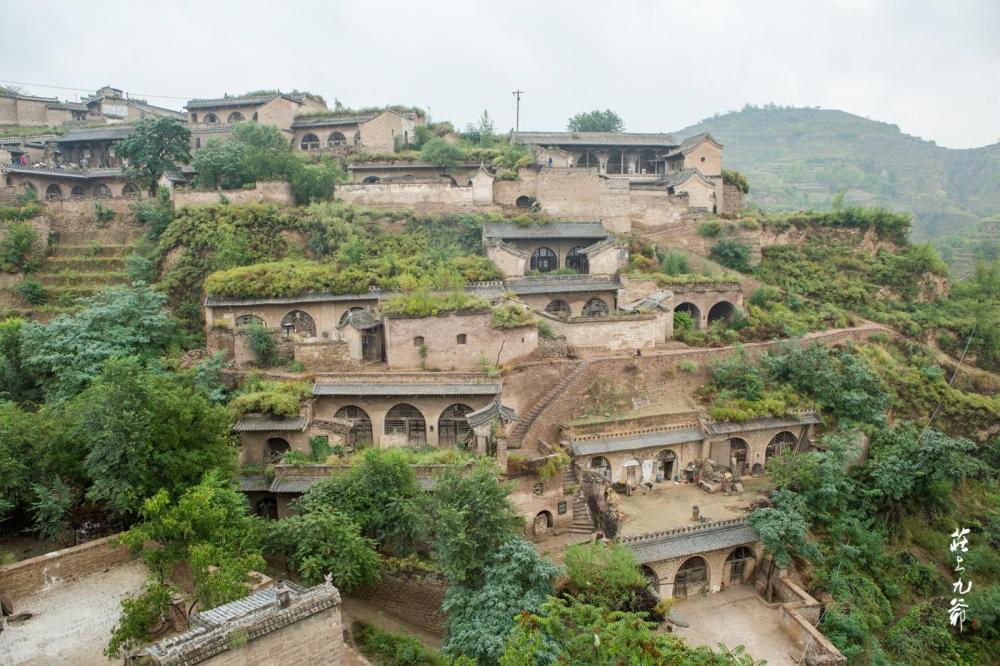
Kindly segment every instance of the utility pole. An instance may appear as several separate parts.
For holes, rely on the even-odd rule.
[[[525,91],[516,90],[511,93],[515,96],[516,100],[516,115],[515,132],[519,132],[519,114],[521,94]]]

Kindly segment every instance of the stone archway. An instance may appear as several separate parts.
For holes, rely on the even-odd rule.
[[[254,314],[241,314],[235,318],[234,322],[236,329],[252,326],[265,326],[266,324],[262,318]]]
[[[327,145],[333,147],[347,146],[347,137],[342,133],[338,131],[334,131],[329,135]]]
[[[370,418],[366,411],[359,407],[353,405],[349,405],[340,408],[335,414],[335,418],[345,420],[352,422],[352,426],[345,438],[345,444],[350,448],[369,446],[373,444],[373,434],[372,423]]]
[[[466,442],[471,430],[466,417],[474,409],[461,403],[451,405],[443,411],[438,421],[438,430],[439,446],[456,446]]]
[[[692,328],[696,330],[701,328],[701,311],[696,305],[690,302],[683,302],[674,307],[674,313],[675,316],[674,323],[675,332],[678,328],[678,319],[676,315],[679,313],[687,315],[692,321]]]
[[[300,148],[304,151],[312,151],[320,149],[320,140],[315,134],[307,133],[302,138],[300,142]]]
[[[293,332],[305,337],[316,337],[317,332],[315,322],[311,316],[304,311],[298,310],[292,310],[285,315],[280,324],[282,330],[286,336]]]
[[[275,520],[278,518],[277,505],[277,500],[273,497],[265,497],[257,501],[254,506],[254,510],[256,515],[267,520]]]
[[[529,264],[529,270],[544,273],[559,269],[558,255],[551,249],[547,247],[540,247],[531,254]]]
[[[727,301],[720,301],[712,306],[709,310],[707,316],[707,324],[710,326],[721,321],[731,321],[734,317],[736,313],[736,309],[734,305]]]
[[[729,441],[730,448],[728,464],[733,468],[733,472],[738,476],[746,475],[747,470],[747,462],[749,458],[749,446],[747,442],[740,438],[731,438]]]
[[[693,556],[683,562],[674,577],[673,596],[677,599],[707,593],[709,586],[709,569],[707,561],[702,556]]]
[[[797,444],[797,439],[794,434],[788,431],[783,431],[776,434],[771,440],[767,446],[765,452],[765,465],[773,456],[780,456],[783,452],[794,450]]]
[[[609,310],[608,306],[603,299],[595,297],[587,301],[583,308],[582,315],[584,317],[594,317],[609,316]]]
[[[554,316],[561,318],[569,318],[571,315],[571,310],[569,304],[565,301],[561,299],[555,299],[548,303],[545,308],[545,312]]]
[[[227,124],[235,124],[241,122],[245,120],[244,116],[239,111],[235,111],[230,113],[227,119]]]
[[[601,474],[605,480],[611,482],[611,467],[608,459],[602,456],[596,456],[590,460],[589,465],[590,469]]]
[[[554,525],[552,514],[548,510],[544,510],[535,515],[532,530],[534,536],[539,537],[545,536],[549,534]]]
[[[400,435],[405,436],[405,443],[409,446],[425,446],[427,442],[426,435],[426,424],[423,414],[414,406],[404,403],[400,403],[391,408],[386,415],[384,429],[385,435]]]
[[[52,183],[46,188],[45,197],[48,200],[57,200],[63,198],[62,190],[58,184]]]
[[[728,566],[729,570],[728,580],[724,581],[729,585],[742,584],[749,576],[752,573],[756,558],[751,549],[745,546],[741,546],[734,549],[728,556],[725,561]]]
[[[265,464],[274,464],[279,462],[284,454],[290,452],[291,448],[287,440],[279,437],[268,438],[266,443],[265,458]]]

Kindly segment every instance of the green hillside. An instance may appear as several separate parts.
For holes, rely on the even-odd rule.
[[[847,204],[881,206],[914,213],[914,235],[917,240],[976,233],[979,221],[1000,212],[1000,144],[961,150],[942,148],[932,142],[902,133],[896,125],[866,119],[841,111],[805,108],[747,107],[742,110],[711,118],[674,133],[679,139],[701,132],[709,132],[725,145],[724,164],[745,173],[751,184],[751,199],[766,211],[829,207],[834,197],[843,190]]]

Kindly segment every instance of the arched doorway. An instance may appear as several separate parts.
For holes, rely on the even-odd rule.
[[[260,517],[269,520],[275,520],[278,518],[277,507],[277,502],[275,498],[271,497],[267,497],[259,500],[255,503],[255,514]]]
[[[306,312],[299,310],[293,310],[286,314],[281,322],[281,328],[286,336],[293,332],[305,337],[316,337],[316,326],[312,317]]]
[[[797,443],[797,439],[793,433],[786,431],[782,431],[773,437],[766,448],[765,455],[765,463],[771,458],[784,452],[794,450]]]
[[[138,188],[132,183],[128,183],[123,187],[122,194],[125,197],[129,197],[133,198],[138,196],[139,194]]]
[[[762,463],[754,463],[751,470],[751,475],[755,477],[760,476],[764,473],[764,469]]]
[[[548,511],[541,511],[534,517],[532,530],[535,537],[539,537],[547,535],[554,525],[552,514]]]
[[[345,439],[345,443],[348,448],[355,448],[373,445],[373,432],[371,419],[367,413],[362,409],[353,405],[349,405],[341,408],[335,413],[335,418],[350,421],[352,422],[352,426]]]
[[[366,176],[362,181],[363,184],[377,184],[381,179],[377,176]]]
[[[726,301],[720,301],[711,307],[708,313],[707,318],[708,326],[711,326],[717,322],[722,321],[729,321],[735,316],[736,309],[733,304]]]
[[[406,444],[410,446],[426,446],[426,425],[422,413],[412,405],[401,403],[390,409],[386,416],[384,431],[386,435],[400,435],[405,436]]]
[[[474,410],[465,404],[454,404],[445,409],[439,418],[438,427],[439,445],[444,446],[455,446],[466,443],[470,430],[466,416]]]
[[[218,117],[213,113],[208,113],[203,117],[203,122],[209,124],[215,124],[219,123]]]
[[[85,191],[84,187],[80,185],[77,185],[72,188],[70,196],[75,199],[83,198],[85,195]]]
[[[542,273],[553,271],[558,269],[558,256],[554,251],[546,247],[542,247],[535,250],[530,257],[529,270],[536,271]]]
[[[265,321],[258,316],[253,314],[243,314],[236,317],[234,321],[235,326],[237,329],[252,326],[265,326]]]
[[[589,466],[591,470],[600,473],[604,479],[610,482],[611,480],[611,469],[609,461],[605,457],[597,456],[590,460]]]
[[[315,134],[307,133],[302,138],[300,142],[300,148],[304,151],[309,151],[318,150],[320,146],[320,140]]]
[[[100,198],[111,198],[112,194],[110,188],[104,184],[100,184],[95,187],[94,192],[94,196]]]
[[[753,563],[756,559],[751,549],[744,546],[740,546],[732,551],[725,561],[729,566],[729,575],[728,582],[732,585],[744,583],[744,572],[748,575],[752,570]]]
[[[677,598],[683,598],[708,592],[708,564],[701,556],[694,556],[685,561],[679,569],[674,579],[673,596]]]
[[[573,165],[573,166],[587,168],[600,168],[600,159],[591,151],[584,151]]]
[[[62,191],[58,184],[50,184],[46,189],[45,196],[47,200],[53,200],[62,199]]]
[[[739,476],[745,475],[747,471],[747,463],[749,452],[749,446],[747,442],[740,438],[730,438],[730,459],[729,463],[733,468],[733,472]]]
[[[329,135],[328,140],[328,146],[334,147],[347,146],[347,140],[346,136],[342,132],[334,131]]]
[[[230,113],[227,119],[227,124],[235,124],[241,122],[245,120],[244,116],[239,111],[235,111]]]
[[[594,317],[607,316],[609,313],[609,309],[606,303],[601,298],[592,298],[585,303],[582,313],[583,317]]]
[[[570,250],[566,258],[566,267],[574,270],[578,273],[583,274],[589,273],[589,260],[583,246],[579,246]]]
[[[642,565],[641,570],[649,588],[653,593],[659,596],[660,592],[659,578],[654,570],[647,565]]]
[[[556,299],[548,303],[545,308],[545,312],[554,316],[562,318],[569,318],[571,315],[571,310],[569,305],[564,300]]]
[[[674,309],[675,319],[675,331],[678,327],[678,318],[675,316],[679,313],[686,315],[691,319],[691,327],[694,329],[699,329],[701,316],[700,309],[692,303],[688,302],[678,304]]]
[[[265,454],[265,464],[274,464],[279,462],[284,454],[290,452],[290,445],[285,439],[275,437],[267,440]]]
[[[607,161],[606,173],[609,175],[618,175],[627,173],[629,165],[624,156],[624,152],[619,150],[614,150],[609,153]]]
[[[669,481],[673,478],[676,459],[675,453],[669,449],[659,452],[657,457],[656,468],[656,477],[658,481]]]

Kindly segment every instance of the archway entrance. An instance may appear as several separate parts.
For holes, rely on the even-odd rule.
[[[293,310],[286,314],[281,322],[281,328],[286,336],[293,332],[304,337],[316,337],[316,327],[315,322],[309,313],[299,310]]]
[[[441,446],[455,446],[465,443],[470,431],[466,415],[474,410],[465,404],[453,404],[443,411],[438,422],[438,428],[439,442]]]
[[[733,468],[734,473],[738,475],[746,475],[747,461],[749,450],[748,444],[745,440],[738,438],[730,438],[730,464]]]
[[[773,457],[794,449],[797,442],[795,435],[787,431],[783,431],[774,436],[766,448],[765,455],[765,463]]]
[[[683,563],[675,576],[673,594],[674,598],[683,598],[708,592],[708,569],[706,561],[700,555],[690,558]]]
[[[647,565],[642,565],[641,570],[649,588],[653,593],[659,596],[660,592],[660,588],[658,576],[652,568]]]
[[[284,454],[290,452],[290,445],[284,438],[271,438],[267,440],[265,455],[265,464],[275,464],[279,462]]]
[[[658,454],[657,459],[656,475],[657,481],[669,481],[672,479],[676,456],[672,450],[663,450]]]
[[[711,307],[707,316],[707,321],[709,326],[721,321],[729,321],[734,317],[736,310],[734,305],[726,301],[721,301]]]
[[[346,445],[350,448],[356,448],[360,446],[369,446],[373,444],[373,438],[372,423],[368,414],[362,409],[356,406],[349,405],[341,408],[335,413],[335,418],[351,421],[352,425],[346,437]]]
[[[675,331],[679,324],[677,316],[678,313],[686,315],[691,319],[691,327],[694,329],[699,329],[701,316],[700,309],[692,303],[688,302],[680,303],[674,308],[675,318]]]
[[[744,583],[744,574],[752,571],[752,566],[755,559],[752,550],[744,546],[736,548],[727,558],[726,562],[729,566],[729,577],[728,581],[731,585]]]
[[[545,247],[541,247],[534,251],[530,257],[529,266],[529,270],[545,273],[558,269],[558,256],[552,249]]]
[[[412,405],[406,404],[399,404],[390,409],[386,416],[385,425],[385,435],[404,435],[407,446],[426,446],[426,425],[422,413]]]
[[[533,523],[533,534],[536,536],[543,536],[547,535],[553,526],[553,519],[551,513],[547,511],[541,511],[535,517]]]
[[[609,461],[605,458],[601,456],[598,456],[591,459],[590,464],[591,470],[600,473],[605,480],[611,481],[611,474]]]
[[[257,501],[255,505],[255,513],[262,518],[269,520],[275,520],[278,518],[277,507],[277,502],[275,498],[271,497],[266,497]]]

